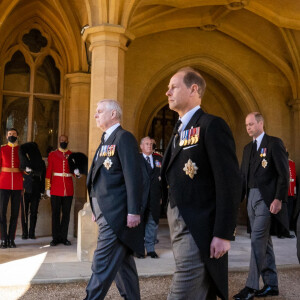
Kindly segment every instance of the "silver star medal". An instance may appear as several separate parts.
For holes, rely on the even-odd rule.
[[[183,171],[185,171],[186,175],[187,175],[192,179],[193,179],[195,174],[197,174],[198,166],[197,168],[196,164],[191,161],[191,159],[189,159],[187,163],[186,162],[184,169],[183,167]]]
[[[104,167],[108,170],[111,168],[112,164],[112,162],[110,158],[108,156],[104,161],[103,163]]]

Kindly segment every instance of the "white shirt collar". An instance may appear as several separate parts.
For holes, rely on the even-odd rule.
[[[179,129],[180,132],[185,129],[195,112],[199,109],[200,109],[200,105],[198,105],[196,106],[185,114],[183,117],[179,118],[180,119],[182,123]]]
[[[263,138],[265,133],[263,132],[256,138],[257,144],[257,151],[259,149]],[[253,139],[253,143],[254,141],[256,139]]]
[[[109,137],[116,128],[120,126],[120,123],[117,123],[113,125],[104,132],[106,132],[104,140],[106,142]]]

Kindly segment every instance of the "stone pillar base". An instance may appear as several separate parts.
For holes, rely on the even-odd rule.
[[[96,248],[98,232],[98,225],[92,221],[92,213],[90,203],[86,202],[82,210],[79,211],[78,216],[78,227],[77,250],[77,256],[79,261],[92,261],[95,248]]]

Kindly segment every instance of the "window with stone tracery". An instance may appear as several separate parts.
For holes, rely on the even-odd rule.
[[[59,112],[61,96],[61,74],[49,49],[49,42],[38,29],[34,28],[23,34],[16,49],[12,54],[10,59],[3,65],[1,77],[2,79],[0,98],[1,104],[0,108],[1,124],[1,142],[6,143],[5,132],[7,128],[13,127],[17,129],[19,133],[19,143],[23,143],[29,141],[34,141],[38,144],[43,156],[47,156],[49,150],[56,148],[58,136],[59,116]]]

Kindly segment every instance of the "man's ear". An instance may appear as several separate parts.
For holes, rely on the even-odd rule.
[[[191,87],[191,93],[197,93],[198,95],[198,90],[199,88],[197,84],[193,84]]]

